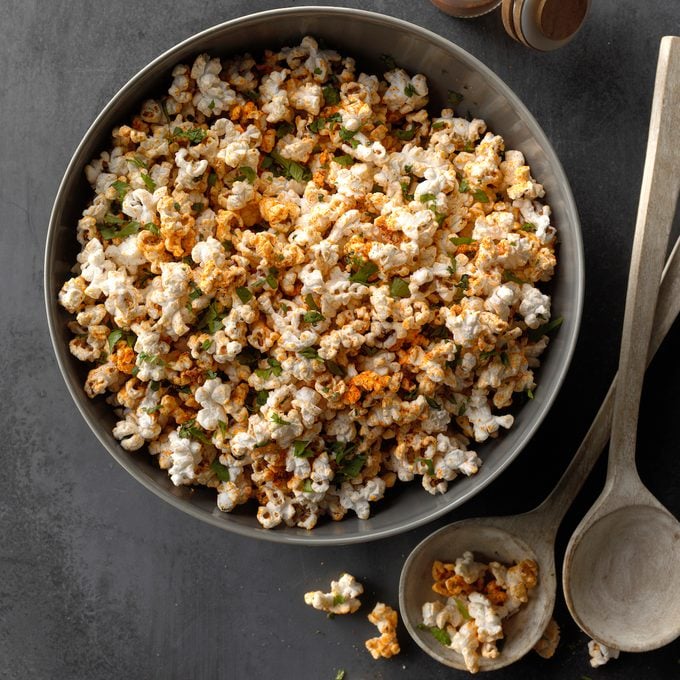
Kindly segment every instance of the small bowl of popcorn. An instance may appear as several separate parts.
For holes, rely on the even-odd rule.
[[[545,417],[566,374],[577,337],[582,308],[584,263],[577,211],[561,164],[536,121],[506,85],[474,57],[428,30],[383,15],[333,7],[300,7],[262,12],[213,27],[170,49],[133,77],[101,112],[74,154],[56,197],[46,243],[45,290],[50,332],[60,368],[80,413],[112,456],[141,483],[175,507],[216,526],[253,537],[300,544],[337,544],[372,540],[405,531],[436,518],[475,495],[511,463]]]
[[[546,659],[552,656],[559,640],[559,630],[545,604],[546,588],[541,586],[542,573],[539,563],[529,546],[505,533],[496,535],[488,526],[477,535],[473,530],[460,530],[460,523],[453,523],[433,533],[416,546],[407,559],[402,570],[399,589],[400,609],[405,626],[416,643],[427,653],[441,663],[471,673],[498,669],[517,660],[533,646],[536,640],[527,641],[527,631],[530,636],[537,616],[548,615],[541,627],[545,631],[534,650]]]

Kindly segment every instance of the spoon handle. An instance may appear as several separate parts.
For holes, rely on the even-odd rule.
[[[680,150],[677,143],[677,134],[680,127],[680,37],[664,37],[661,42],[652,107],[648,141],[630,266],[618,372],[618,388],[615,392],[608,469],[608,482],[614,483],[635,474],[635,450],[639,405],[646,366],[639,354],[646,354],[652,331],[660,277],[680,186]]]
[[[610,435],[614,402],[615,388],[619,378],[616,374],[597,414],[571,462],[554,489],[542,504],[531,513],[541,518],[541,523],[550,525],[555,532],[564,515],[578,493],[606,445]],[[680,312],[680,238],[678,238],[664,270],[658,297],[651,340],[645,367],[650,363]]]

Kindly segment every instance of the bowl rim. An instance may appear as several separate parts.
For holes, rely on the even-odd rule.
[[[585,281],[585,260],[580,222],[576,205],[567,176],[557,155],[546,135],[528,108],[507,84],[479,59],[458,45],[434,32],[413,23],[381,13],[359,9],[333,6],[306,5],[265,10],[237,17],[214,25],[191,35],[161,53],[133,75],[108,101],[88,127],[73,153],[57,189],[50,215],[45,244],[43,279],[45,309],[51,343],[63,379],[78,410],[90,429],[105,449],[134,479],[163,500],[186,514],[212,525],[240,535],[279,543],[322,546],[350,544],[368,542],[407,532],[435,520],[468,500],[490,484],[519,454],[529,442],[547,415],[562,386],[575,352],[583,312]],[[76,385],[67,367],[70,357],[57,332],[59,326],[57,292],[52,290],[53,264],[57,241],[57,218],[64,199],[64,191],[73,173],[82,171],[84,149],[91,135],[114,107],[141,81],[160,64],[167,61],[194,43],[237,25],[276,19],[282,16],[307,15],[311,13],[321,16],[350,16],[418,36],[450,52],[488,80],[519,113],[544,151],[564,198],[566,211],[572,215],[576,270],[572,273],[574,290],[574,306],[570,313],[569,333],[564,344],[562,362],[556,373],[552,390],[544,399],[513,455],[504,457],[493,471],[475,485],[449,502],[396,525],[380,529],[372,529],[365,526],[370,519],[360,522],[358,531],[349,535],[321,535],[314,532],[294,533],[286,527],[271,529],[225,521],[224,512],[217,516],[191,504],[162,488],[133,466],[131,454],[119,446],[113,447],[85,409],[86,397],[81,385]],[[568,329],[562,327],[561,335]]]

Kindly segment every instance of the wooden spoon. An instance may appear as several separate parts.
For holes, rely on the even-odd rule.
[[[588,635],[610,647],[626,651],[645,651],[663,646],[680,635],[680,524],[641,483],[635,467],[636,438],[639,406],[645,367],[639,356],[645,353],[654,325],[654,310],[662,264],[680,189],[680,153],[677,136],[680,129],[680,37],[664,37],[661,42],[649,136],[629,279],[608,463],[607,479],[603,492],[573,534],[566,552],[563,569],[563,584],[566,602],[574,619]],[[647,437],[648,447],[654,444]]]
[[[523,515],[469,519],[447,525],[422,541],[411,553],[402,569],[399,592],[401,613],[409,633],[426,652],[442,663],[464,671],[465,667],[462,656],[437,642],[429,632],[418,628],[423,603],[433,600],[430,573],[433,559],[447,560],[456,558],[466,550],[472,551],[476,557],[509,563],[532,557],[539,564],[539,581],[527,605],[505,623],[505,644],[498,659],[480,659],[480,671],[494,670],[514,662],[530,651],[542,635],[553,613],[556,595],[555,554],[555,536],[564,515],[582,486],[609,439],[617,377],[615,377],[599,411],[572,461],[550,496],[537,508]],[[678,239],[664,272],[658,298],[652,339],[649,346],[648,363],[652,358],[680,312],[680,239]]]

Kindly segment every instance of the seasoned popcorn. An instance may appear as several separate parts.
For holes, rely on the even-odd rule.
[[[617,659],[620,653],[619,650],[605,646],[605,645],[594,640],[590,640],[588,643],[588,650],[590,657],[590,665],[594,668],[596,668],[606,664],[611,659]]]
[[[428,629],[440,643],[453,649],[462,656],[467,669],[472,673],[479,672],[479,658],[495,659],[501,653],[496,643],[504,637],[502,623],[528,601],[530,590],[536,586],[538,575],[538,567],[535,561],[528,559],[508,567],[494,561],[487,564],[475,561],[473,554],[467,551],[452,563],[444,563],[436,559],[432,567],[433,591],[447,599],[425,602],[422,608],[422,627]],[[559,631],[555,623],[554,629],[549,625],[546,633],[557,646]],[[545,646],[542,651],[549,651]]]
[[[365,642],[365,646],[374,659],[385,658],[389,658],[400,653],[400,647],[397,639],[396,630],[398,619],[398,615],[396,611],[384,603],[378,602],[368,616],[370,622],[376,625],[381,635],[370,639]]]
[[[556,650],[560,640],[560,629],[555,619],[551,618],[547,626],[540,639],[532,649],[543,658],[548,659],[552,658]]]
[[[223,60],[204,54],[174,69],[167,96],[145,101],[133,121],[113,129],[112,145],[85,168],[94,196],[75,228],[82,252],[59,294],[60,303],[72,315],[70,352],[92,366],[84,387],[89,397],[104,396],[119,417],[113,434],[129,452],[147,447],[175,484],[214,487],[219,509],[228,512],[252,499],[264,528],[282,524],[312,529],[322,515],[338,521],[350,511],[363,520],[394,483],[418,479],[430,494],[442,494],[459,475],[475,475],[482,462],[473,447],[514,424],[508,408],[535,389],[534,373],[546,344],[552,300],[540,287],[553,276],[555,236],[543,190],[519,151],[505,150],[503,139],[487,130],[484,121],[460,118],[449,108],[430,118],[426,77],[395,68],[379,76],[356,72],[355,62],[305,36],[299,46]]]
[[[358,610],[361,605],[359,597],[363,592],[363,586],[351,575],[347,573],[343,573],[338,581],[331,581],[331,589],[329,593],[324,593],[321,591],[314,591],[305,593],[304,597],[305,603],[315,608],[326,612],[330,614],[344,614],[353,613]]]

